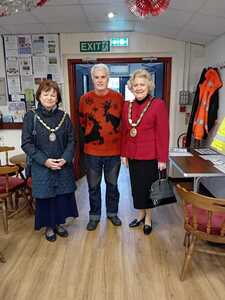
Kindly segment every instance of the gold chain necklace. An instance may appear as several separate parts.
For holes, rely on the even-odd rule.
[[[148,109],[151,104],[153,99],[151,99],[144,108],[136,122],[133,122],[132,119],[132,110],[133,102],[129,102],[128,111],[128,120],[129,124],[133,127],[130,130],[130,135],[131,137],[135,137],[137,134],[137,128],[136,128],[140,123],[145,113]]]
[[[37,113],[37,118],[42,125],[48,130],[50,131],[49,137],[49,141],[54,142],[56,140],[56,136],[55,132],[58,130],[59,130],[62,125],[64,121],[66,116],[66,112],[64,112],[64,114],[61,120],[58,125],[54,128],[50,128],[40,117]]]

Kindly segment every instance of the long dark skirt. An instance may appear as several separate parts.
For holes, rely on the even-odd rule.
[[[67,217],[78,217],[78,213],[75,196],[73,192],[68,194],[58,195],[57,196],[53,198],[41,199],[36,199],[35,222],[35,230],[39,230],[43,227],[50,227],[54,229],[57,225],[66,223],[65,222]]]
[[[131,184],[132,193],[134,206],[135,209],[146,209],[154,207],[152,201],[149,196],[150,192],[150,189],[153,182],[158,179],[158,164],[157,160],[130,160],[129,158],[129,169]]]

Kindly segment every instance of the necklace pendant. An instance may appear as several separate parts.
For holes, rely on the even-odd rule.
[[[51,132],[49,136],[49,140],[50,142],[54,142],[56,139],[56,134],[53,132]]]
[[[133,126],[130,130],[130,135],[131,137],[135,137],[137,134],[137,129],[134,127]]]

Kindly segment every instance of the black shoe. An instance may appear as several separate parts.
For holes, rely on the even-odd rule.
[[[86,229],[89,231],[92,231],[96,229],[99,222],[99,220],[90,220],[87,225]]]
[[[118,216],[108,216],[107,218],[111,221],[114,226],[121,226],[122,224],[122,223]]]
[[[145,224],[143,228],[143,231],[145,235],[149,235],[151,233],[152,229],[152,225],[149,225]]]
[[[46,240],[48,240],[50,242],[55,242],[57,237],[56,236],[55,232],[51,229],[49,228],[47,228],[45,232],[45,236]]]
[[[62,226],[61,225],[57,225],[54,231],[54,232],[60,236],[61,237],[68,237],[68,235],[69,235],[67,230]]]
[[[129,222],[129,227],[132,228],[137,227],[142,224],[144,223],[145,217],[140,220],[136,219],[134,219],[130,224]]]

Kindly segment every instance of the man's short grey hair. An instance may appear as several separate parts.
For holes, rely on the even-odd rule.
[[[93,79],[95,71],[100,70],[104,71],[108,78],[110,74],[110,72],[108,66],[104,64],[95,64],[91,69],[91,76]]]

